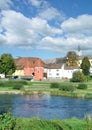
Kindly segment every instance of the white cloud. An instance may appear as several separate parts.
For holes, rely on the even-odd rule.
[[[46,20],[44,20],[40,18],[33,18],[31,24],[32,28],[38,33],[44,36],[45,35],[50,35],[57,34],[61,34],[62,32],[62,30],[60,29],[54,28],[49,25]]]
[[[2,46],[6,44],[6,40],[5,36],[1,35],[0,36],[0,46]]]
[[[31,4],[39,9],[37,17],[29,18],[23,15],[22,13],[11,10],[9,10],[11,4],[12,6],[12,1],[10,0],[5,0],[7,1],[1,0],[0,1],[0,8],[3,9],[4,9],[2,12],[1,10],[0,19],[0,46],[4,45],[15,46],[23,48],[33,48],[49,50],[63,53],[72,50],[77,49],[77,47],[79,44],[84,51],[85,49],[87,53],[89,53],[88,50],[92,50],[92,15],[86,15],[88,14],[78,16],[77,18],[70,18],[66,20],[64,19],[65,17],[65,15],[64,14],[59,12],[56,8],[53,7],[44,0],[45,1],[39,0],[29,0],[29,1]],[[50,25],[49,22],[52,22],[48,20],[53,20],[57,21],[58,19],[65,20],[60,24],[62,25],[58,28],[56,28]],[[8,9],[8,10],[4,10],[6,9]]]
[[[34,46],[35,48],[38,43],[39,45],[39,42],[42,37],[50,35],[51,36],[58,34],[60,34],[61,36],[62,30],[60,29],[51,27],[47,22],[48,21],[38,18],[33,18],[31,19],[26,17],[22,14],[14,11],[9,10],[7,11],[2,11],[2,16],[1,23],[0,27],[1,25],[1,36],[4,36],[6,40],[8,45],[16,45],[20,47],[24,47],[25,45],[25,48],[30,47],[28,46],[32,47]]]
[[[39,10],[37,12],[39,13],[37,14],[40,18],[48,20],[52,20],[56,18],[57,18],[57,22],[59,19],[60,21],[65,19],[65,14],[64,13],[59,11],[55,8],[52,6],[51,6],[49,2],[45,0],[29,0],[29,2],[32,6],[37,7],[35,8]]]
[[[32,6],[39,7],[41,5],[42,1],[43,0],[29,0],[29,4],[30,2]]]
[[[33,29],[32,31],[31,22],[31,20],[20,13],[18,13],[14,11],[3,11],[2,14],[3,15],[2,22],[2,26],[6,31],[4,33],[5,36],[7,41],[7,44],[12,45],[22,46],[20,47],[24,46],[26,47],[30,45],[31,48],[31,44],[33,47],[33,43],[34,45],[36,41],[38,36],[37,37],[37,33],[36,35]]]
[[[63,20],[65,19],[65,17],[64,13],[60,13],[56,8],[52,7],[48,7],[48,8],[42,11],[42,9],[40,13],[39,12],[39,17],[40,17],[47,20],[51,20],[57,18]]]
[[[9,9],[12,4],[13,6],[13,4],[12,0],[0,0],[0,9],[2,10],[3,9],[4,10]]]
[[[92,19],[92,15],[80,15],[82,16],[78,16],[75,20],[75,18],[70,18],[62,23],[61,26],[65,32],[70,33],[92,33],[92,21],[91,23]]]

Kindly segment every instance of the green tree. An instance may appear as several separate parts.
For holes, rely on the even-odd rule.
[[[70,51],[67,53],[67,57],[66,60],[67,58],[66,62],[67,66],[78,66],[78,54],[77,56],[76,52],[72,51]]]
[[[6,75],[11,75],[15,72],[16,68],[16,66],[14,60],[15,59],[13,59],[11,54],[5,54],[7,53],[3,54],[2,54],[0,58],[0,73],[4,73],[6,77]]]
[[[90,62],[88,58],[89,57],[84,57],[81,64],[81,68],[84,75],[89,75],[90,71],[89,73],[90,68],[91,64],[90,66]]]
[[[71,80],[73,82],[82,82],[86,81],[86,78],[84,74],[80,71],[75,71],[73,74],[73,76]]]

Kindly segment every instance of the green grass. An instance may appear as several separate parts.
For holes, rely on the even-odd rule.
[[[86,98],[92,98],[92,81],[88,82],[85,82],[86,86],[87,84],[87,89],[77,89],[79,83],[65,82],[58,82],[59,86],[66,86],[70,85],[69,86],[73,85],[75,88],[75,90],[73,92],[63,91],[58,88],[60,87],[50,87],[52,83],[53,82],[44,82],[42,81],[34,82],[19,80],[12,80],[10,81],[0,81],[0,91],[10,91],[14,90],[12,91],[18,90],[16,91],[20,90],[27,94],[33,94],[35,92],[39,93],[37,94],[42,94],[43,92],[47,92],[51,93],[51,95],[61,96],[74,97],[81,98],[79,97]]]
[[[87,118],[83,120],[80,120],[76,118],[74,118],[63,120],[58,120],[60,119],[56,120],[57,119],[53,120],[47,120],[39,118],[33,117],[35,118],[15,118],[10,114],[12,113],[8,113],[6,114],[0,115],[0,130],[92,130],[92,121]]]

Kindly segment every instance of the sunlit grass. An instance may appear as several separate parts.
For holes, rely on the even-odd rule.
[[[69,85],[69,86],[73,85],[75,88],[76,89],[72,92],[63,91],[61,90],[57,87],[58,88],[54,87],[56,88],[52,87],[52,88],[50,87],[52,83],[53,82],[48,82],[44,81],[46,82],[40,81],[36,82],[26,81],[17,80],[13,80],[11,81],[0,81],[0,91],[10,91],[14,90],[13,91],[17,90],[17,91],[19,90],[24,92],[25,93],[31,94],[35,92],[40,93],[48,92],[49,93],[52,95],[63,96],[73,97],[77,97],[80,98],[78,97],[87,98],[92,98],[92,84],[91,80],[90,82],[85,82],[86,85],[87,83],[87,89],[81,90],[83,89],[77,89],[77,87],[79,83],[63,82],[57,82],[61,85],[65,85],[65,86]]]
[[[0,115],[0,130],[92,130],[92,122],[89,115],[87,116],[82,120],[80,120],[74,117],[70,119],[61,120],[57,119],[50,120],[46,119],[38,118],[37,117],[31,118],[17,118],[13,117],[11,113],[7,113],[7,114]]]

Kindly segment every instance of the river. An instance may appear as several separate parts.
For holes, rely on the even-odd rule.
[[[0,113],[7,112],[12,112],[12,114],[16,117],[23,117],[27,118],[36,116],[37,117],[41,117],[45,119],[64,119],[74,117],[78,117],[76,118],[82,119],[84,118],[86,114],[90,114],[90,115],[92,119],[92,100],[85,99],[79,98],[72,98],[57,96],[50,96],[49,94],[39,95],[36,94],[32,95],[15,95],[1,94],[0,97]]]

